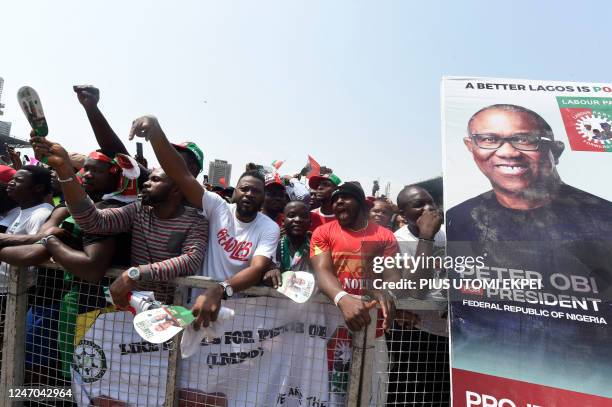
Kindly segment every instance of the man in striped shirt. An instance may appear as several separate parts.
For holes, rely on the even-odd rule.
[[[184,197],[177,185],[160,169],[155,169],[150,173],[148,181],[143,184],[142,200],[119,208],[97,209],[76,179],[67,153],[60,145],[43,138],[34,138],[33,145],[37,156],[46,156],[49,165],[55,169],[61,182],[66,203],[74,219],[85,232],[99,234],[114,234],[128,232],[132,234],[131,267],[115,280],[110,289],[114,303],[120,307],[128,306],[127,295],[132,290],[149,290],[154,291],[158,300],[165,302],[171,301],[171,287],[166,283],[175,277],[194,274],[200,270],[207,244],[208,228],[207,221],[197,213],[196,209],[183,205]]]
[[[208,192],[190,173],[184,162],[168,141],[156,118],[152,116],[144,116],[134,121],[130,133],[130,140],[135,136],[143,137],[150,141],[157,158],[163,168],[184,193],[187,201],[196,208],[202,209],[202,213],[210,222],[211,237],[202,274],[221,282],[198,296],[192,309],[193,314],[197,316],[194,326],[196,330],[201,325],[207,327],[211,321],[216,320],[221,304],[221,299],[229,299],[235,292],[239,292],[259,283],[265,273],[271,266],[279,238],[279,226],[260,211],[264,200],[264,189],[265,179],[259,171],[247,171],[239,178],[234,192],[232,205],[227,203],[215,193]]]

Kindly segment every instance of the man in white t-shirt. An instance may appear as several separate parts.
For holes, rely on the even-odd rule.
[[[0,233],[0,246],[11,246],[36,243],[41,237],[39,233],[53,210],[53,206],[45,202],[45,197],[51,190],[51,176],[49,171],[42,167],[28,165],[17,171],[7,186],[7,195],[17,203],[20,209],[17,216],[4,233]],[[8,286],[8,267],[7,263],[0,263],[0,291],[5,294]],[[28,271],[28,287],[35,284],[35,268],[31,267]]]
[[[209,221],[210,236],[208,246],[209,251],[203,265],[203,273],[208,276],[220,281],[228,280],[250,265],[254,257],[261,256],[271,259],[276,251],[279,235],[279,226],[267,216],[260,213],[261,203],[258,197],[253,197],[253,193],[249,192],[245,193],[245,189],[258,189],[259,184],[263,184],[263,176],[257,171],[247,171],[239,178],[234,195],[234,203],[229,204],[217,194],[203,189],[203,193],[200,206],[204,215]]]
[[[21,211],[21,209],[17,206],[13,208],[8,210],[1,215],[0,216],[0,230],[1,230],[3,234],[13,222],[14,222]]]
[[[202,324],[206,327],[217,318],[222,299],[226,299],[238,292],[260,283],[265,272],[269,269],[277,247],[280,231],[276,223],[260,212],[264,198],[264,188],[265,180],[262,174],[256,171],[247,171],[239,178],[234,192],[233,203],[229,204],[216,194],[206,191],[203,187],[188,170],[184,162],[166,138],[156,118],[152,116],[143,116],[133,122],[130,139],[137,135],[150,141],[159,162],[166,173],[177,184],[187,200],[193,206],[200,209],[209,222],[209,235],[208,246],[202,274],[222,282],[213,288],[208,289],[196,299],[192,311],[197,318],[193,326],[197,329]]]
[[[400,251],[414,257],[420,256],[444,256],[446,237],[442,222],[442,215],[430,194],[424,189],[418,186],[407,186],[398,194],[397,203],[402,214],[407,221],[406,225],[396,231],[395,236],[400,246]],[[442,311],[434,310],[419,312],[420,321],[416,325],[416,327],[429,333],[436,335],[448,336],[448,320],[442,316],[446,307]],[[420,269],[415,272],[419,278],[431,279],[444,277],[439,269]],[[425,290],[420,293],[420,298],[436,301],[446,301],[443,293],[439,290]]]
[[[51,188],[51,176],[49,171],[43,167],[31,166],[24,166],[14,174],[6,188],[7,196],[18,204],[19,212],[14,220],[8,227],[5,233],[0,233],[0,246],[12,246],[35,243],[42,237],[39,233],[42,228],[55,225],[50,224],[44,225],[54,207],[44,201]],[[3,339],[6,301],[8,288],[9,274],[9,264],[2,262],[0,266],[0,344]],[[28,288],[36,283],[36,267],[29,267],[27,275]]]
[[[449,401],[449,372],[447,299],[442,290],[424,290],[418,293],[420,298],[431,301],[431,308],[426,310],[398,312],[399,320],[409,321],[408,325],[403,327],[396,323],[388,339],[392,356],[395,361],[394,367],[391,371],[391,383],[405,383],[407,387],[394,388],[390,385],[388,403],[404,403],[408,394],[413,394],[427,388],[422,403],[434,403],[433,397],[442,397],[437,400],[447,405]],[[442,222],[442,215],[430,194],[423,188],[416,186],[407,186],[398,194],[397,204],[407,224],[396,231],[395,236],[399,245],[400,251],[414,257],[421,256],[444,256],[446,237]],[[421,278],[432,279],[446,277],[442,269],[421,268],[413,271],[411,278]]]

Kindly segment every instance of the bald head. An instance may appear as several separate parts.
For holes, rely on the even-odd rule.
[[[404,206],[414,201],[423,200],[431,201],[433,204],[433,199],[427,190],[419,186],[414,185],[410,186],[405,186],[399,193],[397,197],[397,204],[400,209]]]
[[[554,139],[554,135],[551,126],[538,114],[531,110],[518,105],[506,104],[494,104],[486,107],[473,114],[468,123],[468,134],[474,134],[474,123],[483,121],[485,120],[493,124],[499,122],[500,125],[511,116],[514,115],[522,116],[523,120],[541,133],[542,136]],[[491,133],[495,133],[497,131],[491,131]]]
[[[417,220],[425,210],[429,210],[438,209],[432,197],[427,190],[421,187],[412,185],[414,186],[407,186],[402,189],[398,195],[397,200],[397,204],[400,212],[409,224],[415,224]]]

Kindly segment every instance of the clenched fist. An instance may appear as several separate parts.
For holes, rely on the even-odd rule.
[[[76,93],[79,101],[85,109],[90,109],[94,107],[98,104],[100,97],[100,93],[99,89],[93,86],[89,85],[78,85],[73,87],[73,89]]]
[[[71,165],[70,157],[64,148],[59,144],[51,141],[44,137],[32,137],[30,142],[35,153],[35,157],[39,160],[46,158],[49,166],[56,170],[65,165]],[[31,137],[35,134],[32,130]]]
[[[133,140],[134,137],[141,137],[148,141],[151,137],[156,137],[162,134],[162,130],[156,117],[152,115],[146,115],[141,117],[140,117],[133,121],[129,136],[129,140]]]

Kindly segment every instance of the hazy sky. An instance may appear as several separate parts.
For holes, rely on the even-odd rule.
[[[550,1],[285,1],[14,1],[1,5],[0,74],[5,80],[5,119],[13,122],[12,135],[26,138],[29,126],[15,102],[18,87],[32,85],[40,94],[49,124],[50,138],[59,141],[72,151],[88,152],[97,147],[88,123],[71,87],[75,84],[94,84],[102,90],[101,109],[126,144],[131,120],[147,112],[157,115],[168,136],[174,141],[193,140],[204,150],[206,161],[225,158],[233,164],[232,184],[248,161],[267,164],[276,159],[287,160],[282,170],[295,173],[305,164],[308,153],[333,169],[344,180],[359,179],[369,192],[373,179],[380,178],[382,188],[391,181],[393,198],[403,185],[441,174],[441,160],[439,88],[442,75],[510,77],[598,82],[610,82],[608,40],[612,34],[604,17],[612,12],[611,2],[581,2],[579,6]],[[153,162],[152,151],[145,147],[145,155]]]

